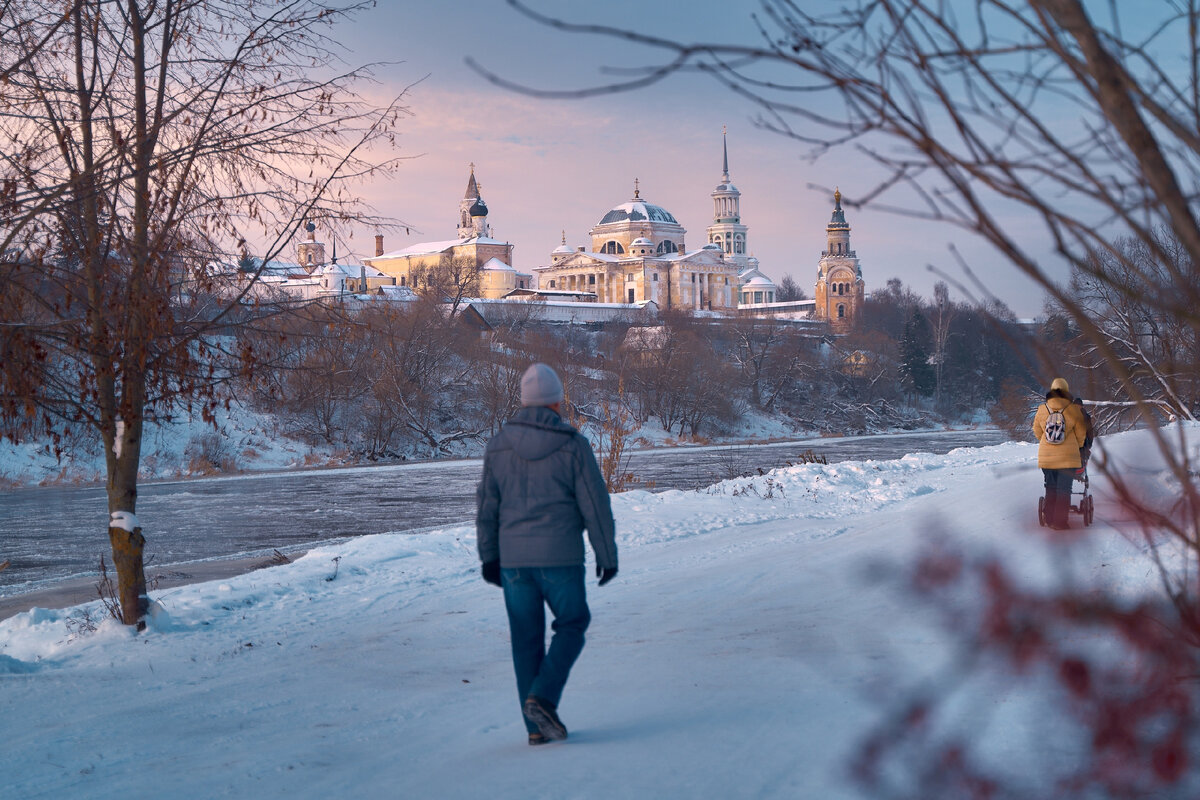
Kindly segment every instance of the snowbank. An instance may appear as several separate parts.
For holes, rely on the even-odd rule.
[[[939,670],[953,649],[930,611],[910,603],[890,579],[934,533],[1000,552],[1029,583],[1054,581],[1067,558],[1080,581],[1136,593],[1157,588],[1143,545],[1127,539],[1108,523],[1115,511],[1096,480],[1096,523],[1068,553],[1036,526],[1036,499],[1042,488],[1033,444],[1008,444],[886,461],[795,466],[757,478],[722,482],[702,492],[631,492],[614,498],[622,572],[603,590],[588,582],[594,623],[559,710],[572,733],[567,743],[528,748],[508,657],[506,618],[500,593],[479,579],[473,531],[469,523],[421,535],[380,535],[316,549],[290,565],[158,593],[149,630],[138,637],[103,617],[96,604],[60,611],[37,609],[0,622],[0,677],[5,739],[0,768],[11,796],[489,797],[664,797],[863,798],[846,774],[865,732],[902,685]],[[1074,757],[1070,742],[1040,739],[1047,707],[1037,696],[1005,696],[1005,686],[984,682],[961,713],[987,715],[990,753],[1016,771]],[[1112,454],[1154,469],[1141,434],[1108,439]],[[1171,491],[1160,472],[1150,480]]]

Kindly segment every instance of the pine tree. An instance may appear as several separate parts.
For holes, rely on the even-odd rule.
[[[906,390],[918,396],[931,396],[936,382],[934,371],[929,362],[928,346],[930,333],[926,319],[919,309],[915,309],[906,324],[901,342],[900,354],[901,362],[901,377]]]

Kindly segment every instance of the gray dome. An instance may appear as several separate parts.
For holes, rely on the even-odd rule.
[[[600,220],[599,225],[603,225],[628,221],[647,221],[679,224],[672,214],[660,206],[648,203],[639,199],[626,202],[613,208]]]

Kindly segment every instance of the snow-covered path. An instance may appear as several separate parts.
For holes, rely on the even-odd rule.
[[[0,772],[12,797],[242,797],[637,798],[654,797],[855,798],[864,796],[846,778],[848,760],[888,699],[944,658],[950,646],[924,609],[913,606],[886,576],[888,566],[901,570],[920,541],[944,526],[980,545],[1018,553],[1032,581],[1047,571],[1045,536],[1035,525],[1040,476],[1032,467],[1033,445],[1011,444],[889,461],[800,466],[717,485],[707,492],[630,493],[616,497],[621,575],[602,590],[588,582],[594,622],[560,708],[571,739],[538,749],[527,746],[508,655],[507,627],[500,591],[479,580],[472,529],[466,525],[421,536],[372,536],[316,550],[292,565],[168,591],[150,631],[136,638],[111,623],[87,635],[71,635],[67,612],[35,610],[0,623]],[[1150,584],[1142,554],[1103,522],[1105,507],[1100,499],[1083,570],[1108,583]],[[1036,719],[1000,731],[999,747],[1018,747]]]

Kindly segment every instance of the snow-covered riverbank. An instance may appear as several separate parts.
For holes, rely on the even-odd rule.
[[[1112,512],[1102,481],[1096,481],[1096,523],[1068,555],[1036,526],[1036,499],[1042,488],[1032,445],[1009,444],[887,461],[798,466],[693,492],[630,492],[614,498],[622,572],[602,590],[589,581],[593,626],[560,708],[572,737],[562,745],[527,747],[508,655],[506,619],[500,592],[479,580],[473,530],[466,522],[417,537],[371,536],[313,550],[294,564],[156,593],[156,613],[149,631],[137,637],[109,621],[88,633],[83,616],[100,619],[97,608],[22,613],[0,623],[0,710],[6,744],[0,756],[7,791],[18,797],[393,797],[490,798],[559,797],[864,798],[847,779],[847,766],[867,730],[902,687],[937,668],[952,647],[928,609],[913,604],[891,579],[938,530],[974,548],[995,550],[1024,581],[1045,581],[1060,558],[1070,558],[1079,581],[1132,593],[1158,590],[1146,553],[1106,522]],[[1072,742],[1036,736],[1051,706],[996,693],[965,706],[980,717],[981,752],[1028,776],[1060,768],[1077,753]],[[1111,438],[1112,447],[1140,448],[1140,433]],[[986,725],[999,706],[1003,725]]]

